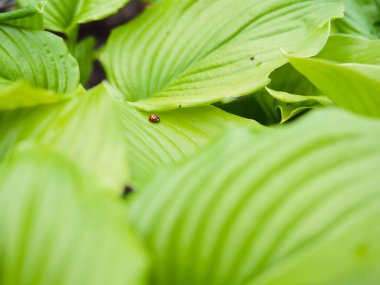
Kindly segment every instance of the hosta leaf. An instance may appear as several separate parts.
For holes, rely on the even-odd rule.
[[[24,1],[18,0],[19,9],[0,14],[0,21],[11,25],[18,26],[31,29],[43,30],[44,28],[43,16],[42,14],[43,10],[46,0],[36,0]]]
[[[32,107],[45,104],[50,104],[60,102],[68,99],[72,96],[68,95],[61,95],[51,91],[42,89],[37,89],[31,86],[24,81],[20,81],[12,84],[7,84],[3,86],[0,83],[0,110],[6,110],[22,108]],[[15,96],[15,94],[19,94],[22,96]]]
[[[270,74],[271,81],[268,88],[259,91],[249,96],[235,100],[226,104],[218,104],[222,109],[244,117],[251,118],[258,121],[263,124],[267,125],[271,125],[279,123],[284,123],[299,114],[311,108],[317,108],[325,104],[326,98],[319,98],[321,92],[313,85],[300,73],[293,68],[290,64],[286,64]]]
[[[180,161],[188,157],[209,143],[218,136],[227,128],[233,128],[242,125],[253,126],[257,131],[263,128],[254,121],[244,119],[227,113],[215,107],[210,106],[194,108],[185,108],[169,111],[156,113],[160,119],[160,123],[151,123],[148,119],[151,114],[136,110],[133,106],[122,103],[123,113],[123,122],[126,134],[126,138],[129,149],[129,157],[131,176],[131,184],[134,186],[140,186],[149,180],[147,178],[151,176],[164,166]]]
[[[280,47],[300,55],[309,56],[318,52],[325,43],[329,30],[328,21],[332,18],[341,16],[343,8],[342,1],[337,0],[297,1],[288,0],[282,1],[237,0],[200,1],[190,0],[178,1],[171,0],[160,2],[148,8],[142,16],[114,31],[101,58],[110,82],[120,89],[126,100],[133,101],[136,107],[146,110],[161,110],[200,105],[219,101],[227,97],[234,97],[250,94],[266,85],[270,72],[287,62],[281,53]]]
[[[332,105],[331,101],[325,96],[318,95],[299,95],[281,91],[276,91],[269,88],[266,88],[269,94],[275,99],[275,103],[281,114],[281,123],[285,122],[299,114],[300,114],[309,109],[314,108],[318,108],[323,106]]]
[[[369,64],[380,65],[380,40],[371,40],[359,38],[355,36],[345,35],[332,35],[323,49],[318,55],[318,58],[328,59],[342,63],[349,62],[354,63]]]
[[[378,221],[380,217],[380,178],[377,173],[380,166],[380,122],[335,110],[318,112],[290,126],[255,134],[249,129],[238,129],[231,132],[198,155],[176,167],[162,172],[131,201],[132,216],[140,234],[154,254],[153,284],[219,284],[250,284],[254,285],[275,284],[291,285],[312,284],[328,284],[341,285],[354,284],[373,285],[375,280],[380,280],[379,246],[380,228]]]
[[[96,180],[105,188],[119,192],[127,181],[127,159],[119,106],[110,96],[103,84],[90,92],[65,102],[55,104],[41,105],[31,108],[24,108],[0,112],[0,149],[8,149],[8,153],[18,145],[25,142],[32,142],[63,153],[77,163],[81,170],[88,174],[89,179]],[[23,101],[23,92],[15,95]]]
[[[82,176],[72,163],[60,156],[42,150],[38,151],[21,152],[0,168],[0,229],[2,233],[0,240],[0,284],[27,285],[54,284],[61,285],[81,284],[85,285],[124,284],[139,285],[145,284],[146,260],[145,253],[119,208],[119,203],[96,189],[96,184]]]
[[[37,87],[47,89],[61,93],[73,92],[78,87],[79,79],[79,70],[77,62],[69,53],[62,39],[50,33],[42,31],[33,31],[4,25],[0,25],[0,78],[12,81],[23,79]]]
[[[344,0],[345,8],[345,15],[343,19],[339,19],[334,21],[333,25],[335,32],[350,34],[359,36],[363,36],[372,39],[376,39],[380,38],[380,27],[378,26],[380,22],[380,2],[376,2],[375,0]]]
[[[128,0],[110,0],[106,1],[100,0],[49,0],[45,7],[45,23],[47,28],[53,30],[63,32],[67,32],[78,24],[86,23],[92,21],[99,20],[108,16],[114,13],[128,2]]]
[[[339,64],[335,62],[316,58],[307,58],[288,57],[293,66],[302,73],[337,105],[360,114],[378,117],[380,117],[380,110],[378,107],[380,104],[380,66],[350,63],[351,64]]]
[[[259,91],[253,94],[254,95],[240,97],[233,100],[225,100],[217,103],[214,105],[230,113],[246,118],[252,119],[266,126],[278,124],[281,120],[281,115],[277,109],[275,100],[264,90]]]

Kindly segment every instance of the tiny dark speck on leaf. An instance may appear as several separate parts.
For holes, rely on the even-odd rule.
[[[160,121],[160,120],[159,116],[153,114],[149,116],[149,121],[152,123],[159,123]]]
[[[126,198],[129,194],[133,192],[133,188],[132,187],[128,185],[128,186],[125,187],[122,193],[122,198]]]
[[[249,58],[251,59],[249,60],[254,61],[255,59],[255,57],[253,56]]]

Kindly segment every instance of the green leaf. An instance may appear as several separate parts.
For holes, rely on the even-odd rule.
[[[79,80],[79,70],[77,62],[69,53],[62,39],[50,33],[42,31],[33,31],[4,25],[0,25],[0,78],[4,80],[15,81],[22,79],[27,81],[36,87],[47,89],[60,93],[66,93],[71,92],[78,88]]]
[[[133,107],[123,102],[121,106],[123,110],[123,120],[126,136],[126,145],[129,149],[128,157],[130,164],[131,179],[130,183],[137,188],[147,182],[149,177],[156,173],[158,170],[166,166],[182,160],[192,155],[221,135],[226,128],[235,128],[242,125],[252,126],[258,131],[262,129],[262,126],[251,120],[247,120],[224,112],[215,107],[209,106],[194,108],[182,108],[170,111],[155,113],[160,119],[160,123],[153,123],[149,122],[150,113],[139,111]]]
[[[16,10],[0,13],[0,22],[15,26],[18,26],[31,29],[43,30],[44,26],[43,17],[42,13],[46,0],[38,0],[22,1],[17,1],[20,8]]]
[[[380,66],[374,65],[355,64],[355,63],[340,64],[322,59],[314,58],[302,58],[287,56],[293,66],[302,73],[337,105],[360,114],[371,116],[380,117],[380,110],[378,107],[380,104]]]
[[[26,17],[32,16],[39,13],[42,13],[42,11],[46,2],[46,0],[33,0],[29,1],[18,1],[20,6],[20,8],[16,10],[8,11],[9,12],[0,13],[0,22],[14,20],[20,19]]]
[[[329,19],[342,16],[343,4],[340,0],[295,1],[289,0],[282,1],[236,0],[202,1],[188,0],[181,1],[167,0],[148,7],[145,13],[133,21],[115,30],[106,46],[101,58],[110,82],[121,90],[126,100],[133,101],[135,106],[147,111],[162,110],[201,105],[216,102],[228,97],[236,97],[249,94],[265,86],[268,82],[268,76],[276,68],[287,62],[279,49],[283,48],[299,55],[308,56],[316,54],[323,47],[329,32]]]
[[[333,22],[333,27],[336,32],[349,34],[353,35],[366,37],[372,39],[380,39],[380,27],[378,26],[380,22],[380,3],[373,0],[344,0],[345,8],[345,15],[343,19],[339,19]]]
[[[11,153],[19,144],[31,143],[44,146],[64,154],[73,160],[83,172],[87,174],[89,179],[97,181],[102,187],[120,193],[128,179],[127,158],[120,111],[118,105],[102,84],[101,85],[88,93],[60,103],[39,105],[32,108],[24,108],[0,112],[0,149],[4,153]],[[25,99],[26,93],[13,94],[22,102],[30,99]],[[41,104],[46,100],[42,98]],[[36,93],[36,97],[41,96]]]
[[[260,90],[260,91],[248,96],[239,97],[232,100],[224,100],[215,104],[219,108],[227,112],[246,118],[252,119],[266,126],[275,125],[281,121],[281,116],[277,109],[275,100],[270,96],[266,90]]]
[[[123,214],[118,201],[102,192],[95,190],[100,190],[93,181],[83,177],[70,161],[61,156],[42,150],[33,150],[19,153],[0,169],[0,228],[2,233],[0,240],[0,284],[31,285],[49,284],[64,285],[81,284],[85,285],[124,284],[139,285],[145,284],[147,259],[145,253]]]
[[[258,134],[247,128],[238,129],[229,132],[222,138],[198,155],[176,167],[163,171],[144,189],[135,195],[131,203],[131,214],[140,234],[154,255],[153,284],[214,284],[291,285],[314,284],[341,285],[354,284],[371,285],[380,279],[380,264],[377,259],[380,254],[380,227],[378,222],[380,215],[380,179],[378,172],[380,165],[380,121],[360,117],[337,110],[318,111],[296,123],[280,129],[269,129]]]
[[[276,91],[266,87],[267,92],[275,99],[276,103],[276,107],[280,110],[281,116],[281,124],[300,114],[307,110],[312,109],[319,108],[323,106],[327,106],[332,104],[330,100],[326,96],[306,95],[299,95],[293,94],[286,92],[280,91]]]
[[[355,36],[345,35],[332,35],[323,49],[318,55],[318,58],[328,59],[342,63],[349,62],[354,63],[369,64],[380,65],[380,40],[371,40],[359,38]]]
[[[95,57],[95,49],[96,41],[95,37],[90,36],[80,42],[76,45],[75,46],[73,53],[78,62],[80,70],[81,84],[85,87],[91,75],[93,69],[93,65]]]
[[[102,19],[114,13],[128,2],[128,0],[110,0],[106,1],[100,0],[49,0],[45,7],[45,23],[47,28],[56,31],[69,33],[76,25]]]
[[[305,78],[302,74],[297,71],[289,64],[286,64],[270,74],[271,81],[269,87],[244,98],[239,98],[231,102],[222,103],[217,105],[224,110],[244,117],[251,118],[265,125],[272,125],[285,122],[302,113],[312,108],[316,108],[320,107],[326,103],[326,98],[320,96],[320,91]]]
[[[24,81],[20,81],[12,84],[7,84],[3,86],[0,83],[0,110],[9,110],[21,108],[25,108],[32,107],[45,104],[50,104],[60,102],[68,99],[72,97],[72,95],[62,95],[48,90],[40,89],[31,86]],[[16,94],[22,95],[20,96],[14,95]]]

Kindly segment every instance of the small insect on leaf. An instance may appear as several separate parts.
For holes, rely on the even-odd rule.
[[[129,186],[126,186],[123,190],[122,194],[122,198],[126,198],[128,195],[134,191],[132,187],[128,185]]]
[[[159,116],[153,114],[149,116],[149,121],[152,123],[156,123],[160,122],[160,120]]]

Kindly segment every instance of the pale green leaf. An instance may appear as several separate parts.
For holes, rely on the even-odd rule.
[[[378,172],[380,165],[380,121],[363,118],[337,110],[316,112],[295,124],[257,134],[248,129],[238,129],[231,132],[195,157],[160,173],[131,201],[133,220],[149,248],[154,253],[153,284],[185,284],[284,285],[322,284],[327,285],[374,285],[380,279],[379,246],[380,232],[380,179]]]
[[[344,33],[353,35],[366,37],[372,39],[380,39],[380,27],[378,26],[380,22],[380,2],[376,2],[375,0],[344,0],[345,8],[345,14],[343,19],[339,19],[333,22],[333,28],[335,32]]]
[[[25,143],[39,144],[64,154],[73,160],[83,172],[87,174],[89,179],[96,180],[103,187],[119,193],[123,188],[128,179],[126,150],[121,119],[120,109],[105,87],[101,85],[90,92],[61,103],[36,106],[32,108],[24,108],[0,112],[0,149],[7,154],[12,151],[19,145]],[[22,93],[14,94],[22,103],[25,99],[26,94]]]
[[[329,37],[329,38],[327,43],[323,49],[318,55],[318,58],[328,59],[342,63],[354,63],[369,64],[380,65],[380,40],[371,40],[359,38],[355,36],[347,35],[333,35]]]
[[[319,108],[323,106],[327,106],[332,104],[330,100],[326,96],[316,95],[301,95],[293,94],[286,92],[273,90],[269,88],[266,88],[267,92],[275,99],[276,103],[276,108],[278,108],[281,114],[281,123],[283,123],[307,110],[312,109]]]
[[[47,28],[55,31],[68,32],[78,24],[86,23],[92,21],[99,20],[117,12],[117,10],[123,7],[129,0],[107,0],[109,1],[100,0],[49,0],[45,7],[45,23]]]
[[[301,58],[288,56],[291,63],[296,69],[302,73],[338,106],[342,107],[360,114],[371,116],[380,117],[380,110],[378,106],[380,106],[380,66],[376,65],[360,64],[353,63],[341,64],[331,61],[315,58]]]
[[[222,109],[244,117],[251,118],[265,125],[272,125],[285,122],[302,113],[312,108],[321,107],[321,101],[325,100],[319,97],[321,92],[305,78],[302,74],[297,71],[289,64],[286,64],[270,74],[271,81],[267,88],[255,93],[250,96],[244,97],[225,104],[218,104]]]
[[[295,1],[289,0],[282,1],[236,0],[201,1],[189,0],[179,1],[169,0],[160,2],[147,8],[145,13],[131,22],[115,30],[112,34],[101,57],[102,62],[111,83],[121,90],[126,100],[135,101],[132,105],[145,110],[163,110],[200,105],[216,102],[228,97],[236,97],[249,94],[265,86],[268,82],[268,76],[276,68],[287,62],[279,49],[283,48],[299,55],[308,56],[316,54],[323,47],[329,32],[329,19],[342,16],[343,4],[340,0]]]
[[[15,83],[11,84],[10,83],[3,86],[0,83],[0,110],[6,110],[32,107],[45,104],[50,104],[60,102],[68,99],[73,96],[67,95],[63,95],[55,93],[55,92],[43,89],[38,89],[30,85],[24,81],[20,81]],[[20,94],[18,96],[14,94]]]
[[[36,87],[47,89],[61,93],[73,92],[78,86],[79,82],[79,70],[77,62],[69,53],[62,39],[50,33],[42,31],[35,31],[4,25],[0,25],[0,78],[11,81],[16,81],[23,79],[27,81]]]
[[[151,176],[164,166],[180,161],[190,156],[222,134],[226,128],[235,128],[242,125],[251,126],[257,130],[261,130],[262,126],[251,120],[244,119],[227,113],[215,107],[210,106],[194,108],[182,108],[175,110],[155,113],[160,119],[160,123],[153,123],[148,120],[151,113],[139,111],[133,107],[123,102],[121,106],[123,110],[123,120],[126,136],[126,145],[129,149],[128,159],[130,163],[131,181],[130,183],[138,188],[148,180],[147,178]]]
[[[121,210],[121,203],[100,190],[94,181],[83,177],[73,164],[61,156],[40,150],[19,153],[4,165],[0,166],[0,229],[2,233],[0,240],[0,283],[16,285],[39,285],[43,284],[70,285],[76,284],[87,285],[122,284],[139,285],[146,284],[147,259],[146,254]]]

